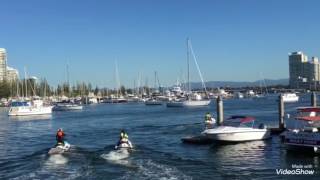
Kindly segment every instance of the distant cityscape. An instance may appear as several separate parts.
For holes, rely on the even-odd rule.
[[[301,89],[318,90],[320,87],[320,65],[318,57],[313,57],[309,60],[307,55],[300,51],[289,53],[289,88],[294,89]],[[5,48],[0,48],[0,82],[6,81],[7,82],[11,82],[19,80],[19,72],[17,69],[8,66],[7,52]],[[233,87],[258,86],[260,80],[253,82],[246,82],[216,81],[212,81],[206,82],[208,87],[216,86],[220,87],[224,86]],[[277,85],[286,85],[288,81],[285,79],[278,80],[267,80],[268,82],[264,84],[272,86]],[[196,82],[192,82],[192,87],[197,89],[201,84]]]
[[[0,81],[6,81],[11,82],[16,80],[19,79],[19,74],[18,70],[8,66],[7,60],[7,56],[6,49],[2,48],[0,48]]]

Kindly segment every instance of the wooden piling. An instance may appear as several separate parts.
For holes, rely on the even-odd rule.
[[[217,101],[217,123],[218,127],[220,125],[222,125],[224,117],[222,116],[224,116],[223,109],[223,101],[221,96],[218,96]]]
[[[279,128],[281,131],[285,129],[284,120],[284,103],[282,94],[280,94],[279,99],[279,113],[278,111],[279,115]]]
[[[312,92],[311,97],[311,106],[316,107],[317,105],[317,96],[315,92]]]

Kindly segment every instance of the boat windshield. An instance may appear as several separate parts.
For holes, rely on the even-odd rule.
[[[255,119],[253,117],[245,116],[233,116],[229,117],[225,122],[224,120],[224,124],[225,126],[242,127],[253,127]]]
[[[28,106],[30,105],[26,102],[12,102],[11,105],[12,107],[23,106]]]

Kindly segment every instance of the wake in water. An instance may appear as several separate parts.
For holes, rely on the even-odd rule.
[[[139,160],[135,162],[137,166],[138,166],[137,171],[130,171],[127,173],[122,177],[119,179],[138,179],[142,180],[147,179],[152,179],[171,180],[175,180],[180,179],[187,180],[192,179],[192,178],[184,174],[177,169],[178,168],[172,167],[167,165],[159,164],[149,159],[150,160]]]
[[[127,159],[130,155],[129,151],[126,149],[119,149],[121,150],[116,150],[110,151],[110,152],[106,154],[102,154],[101,157],[102,158],[112,163],[117,164],[123,165],[127,166],[130,165],[129,160]]]
[[[69,179],[74,179],[85,176],[86,170],[86,166],[88,163],[87,156],[88,152],[79,152],[75,148],[74,151],[62,154],[58,154],[48,155],[47,150],[43,150],[41,154],[37,154],[30,157],[21,163],[20,166],[24,166],[29,169],[23,173],[22,172],[18,174],[14,174],[8,177],[10,179]]]
[[[62,165],[67,163],[68,162],[68,158],[65,157],[61,154],[53,154],[55,155],[50,155],[50,156],[46,162],[45,161],[45,165],[50,166]]]

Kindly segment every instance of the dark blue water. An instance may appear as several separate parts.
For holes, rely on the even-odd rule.
[[[1,109],[0,116],[0,179],[7,179],[230,179],[290,178],[294,176],[277,176],[276,169],[290,169],[292,164],[312,165],[319,174],[319,156],[307,155],[287,152],[277,136],[265,141],[259,141],[236,144],[222,145],[217,144],[207,145],[199,145],[183,144],[179,138],[189,135],[198,134],[203,130],[203,117],[206,111],[215,112],[215,102],[210,107],[196,108],[168,108],[164,106],[146,106],[142,104],[103,104],[86,106],[83,111],[75,112],[55,112],[50,116],[26,117],[7,117],[7,109]],[[238,114],[255,116],[259,122],[263,122],[269,126],[278,126],[278,108],[275,99],[267,100],[263,99],[253,100],[224,100],[225,116]],[[61,126],[66,133],[68,142],[73,145],[71,151],[63,155],[51,156],[47,155],[48,150],[55,144],[55,132]],[[126,129],[136,149],[130,154],[117,154],[113,149],[122,128]],[[310,101],[309,96],[305,96],[300,103],[287,104],[286,113],[293,113],[295,107],[309,105]]]

